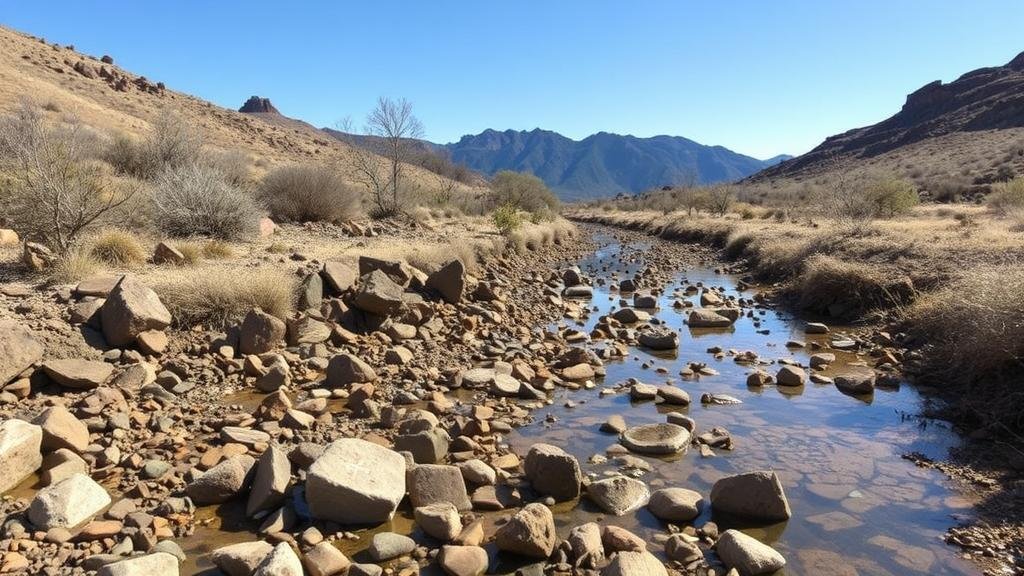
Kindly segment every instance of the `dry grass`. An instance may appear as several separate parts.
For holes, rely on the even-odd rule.
[[[82,247],[77,247],[58,257],[48,271],[47,275],[50,282],[57,284],[71,284],[76,283],[86,278],[97,274],[103,270],[103,263],[88,250]]]
[[[204,258],[217,260],[222,259],[228,259],[234,257],[234,250],[229,243],[215,239],[211,239],[202,244],[202,255]]]
[[[524,222],[517,228],[509,232],[506,236],[506,248],[521,253],[528,251],[535,251],[554,244],[560,244],[575,235],[576,229],[572,223],[562,218],[557,218],[551,221],[535,223],[529,222]]]
[[[296,277],[282,270],[271,268],[208,267],[168,276],[154,288],[179,325],[190,326],[201,324],[213,327],[223,327],[241,319],[252,308],[259,307],[268,313],[283,319],[291,313],[294,307],[296,290]]]
[[[200,263],[203,258],[203,248],[199,243],[189,241],[187,242],[180,242],[175,244],[174,247],[183,255],[184,259],[181,265],[190,266],[194,266]]]
[[[143,264],[146,259],[146,252],[142,244],[134,233],[126,230],[110,228],[100,231],[86,241],[87,250],[96,259],[111,266],[129,268]]]

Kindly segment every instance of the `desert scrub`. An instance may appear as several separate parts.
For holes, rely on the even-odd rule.
[[[192,164],[163,172],[155,183],[152,199],[155,221],[163,232],[176,237],[206,236],[224,240],[238,240],[253,236],[256,232],[262,212],[254,198],[249,194],[233,186],[216,170],[197,164]]]
[[[522,225],[523,220],[518,210],[515,205],[506,203],[498,207],[492,214],[492,221],[500,233],[507,235]]]
[[[531,174],[513,172],[508,170],[498,172],[491,181],[493,200],[500,206],[509,206],[534,214],[555,214],[559,208],[559,202],[557,198],[541,179]]]
[[[816,254],[806,261],[803,272],[792,281],[787,290],[794,298],[798,307],[812,312],[847,319],[859,318],[869,311],[910,304],[915,294],[910,278],[892,278],[870,265],[841,260],[822,254]]]
[[[135,235],[129,231],[111,228],[100,231],[88,239],[86,245],[89,252],[93,257],[102,262],[115,267],[132,267],[145,263],[146,253],[142,245]]]
[[[263,180],[260,186],[260,197],[274,218],[287,221],[304,222],[314,221],[335,222],[351,219],[359,215],[360,207],[360,193],[347,183],[333,170],[325,166],[294,165],[279,168],[269,173]]]
[[[1000,214],[1005,215],[1024,208],[1024,178],[1019,177],[1007,182],[996,183],[992,187],[992,191],[986,198],[986,203],[990,210]]]
[[[176,275],[157,285],[155,290],[180,325],[187,326],[201,324],[211,327],[224,327],[242,318],[252,308],[258,307],[268,313],[283,319],[287,318],[294,308],[297,281],[295,276],[274,268],[203,268]]]
[[[85,246],[77,246],[71,248],[58,256],[48,270],[47,275],[50,282],[57,284],[71,284],[76,283],[86,278],[97,274],[103,270],[103,263],[98,259]]]
[[[234,256],[234,251],[230,244],[221,240],[211,239],[202,244],[202,257],[209,259],[227,259]]]
[[[166,108],[154,120],[149,136],[140,141],[126,134],[116,134],[102,157],[120,173],[142,179],[153,179],[165,171],[199,163],[201,159],[202,138],[178,112]]]
[[[923,298],[910,309],[906,320],[907,330],[913,340],[921,345],[920,361],[914,366],[914,371],[931,381],[944,383],[944,391],[957,399],[949,406],[958,416],[975,425],[1004,426],[1015,431],[1024,430],[1024,413],[1019,409],[1024,400],[1019,386],[1021,365],[1024,360],[1024,270],[1019,266],[982,266],[971,269],[950,284]]]

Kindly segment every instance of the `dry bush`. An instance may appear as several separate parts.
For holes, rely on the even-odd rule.
[[[255,235],[262,212],[252,196],[228,183],[219,172],[197,164],[167,170],[158,177],[153,190],[153,205],[156,225],[164,232],[173,236],[207,236],[225,240],[236,240]]]
[[[274,218],[288,221],[303,222],[317,221],[334,222],[353,219],[360,214],[360,194],[347,183],[336,172],[325,166],[293,165],[276,169],[265,177],[260,186],[260,196]]]
[[[182,254],[183,258],[182,265],[193,266],[201,262],[203,258],[203,250],[201,245],[196,242],[189,241],[175,244],[175,248]]]
[[[66,252],[76,244],[83,233],[113,219],[118,209],[128,204],[139,190],[129,182],[116,181],[105,172],[101,164],[91,159],[93,152],[94,134],[85,129],[73,118],[63,125],[48,126],[36,106],[26,102],[12,114],[0,118],[0,214],[23,237],[40,241],[61,252]]]
[[[238,150],[229,151],[209,151],[203,154],[201,162],[220,173],[229,184],[239,188],[249,188],[253,183],[254,176],[252,168],[252,163],[248,154]]]
[[[497,173],[492,180],[492,197],[497,206],[509,206],[535,214],[552,217],[559,210],[559,200],[544,183],[541,179],[531,174],[514,172],[505,170]]]
[[[187,326],[201,324],[213,327],[225,327],[239,320],[252,308],[258,307],[268,313],[283,319],[287,318],[294,308],[297,281],[295,276],[274,268],[231,268],[221,267],[199,269],[183,274],[178,274],[157,285],[155,290],[180,325]]]
[[[125,134],[116,134],[105,154],[105,160],[121,173],[142,179],[153,179],[164,171],[198,163],[202,160],[202,138],[178,112],[166,108],[154,120],[149,134],[144,140],[139,141]]]
[[[89,238],[85,244],[90,254],[97,259],[111,266],[124,267],[132,267],[144,263],[146,259],[146,252],[140,241],[132,232],[121,229],[110,228],[101,231]]]
[[[1024,178],[1015,178],[1007,182],[998,183],[992,186],[992,191],[986,198],[986,204],[990,210],[1003,215],[1007,215],[1018,210],[1024,209]]]
[[[51,282],[58,284],[72,284],[99,273],[103,270],[103,263],[98,259],[87,249],[76,245],[57,257],[46,273]]]
[[[850,319],[858,318],[872,310],[909,304],[914,296],[913,285],[906,279],[894,279],[870,265],[841,260],[822,254],[815,254],[805,263],[803,272],[791,282],[787,290],[796,299],[796,305],[802,309],[839,318]]]
[[[545,222],[537,224],[531,223],[526,223],[509,233],[506,237],[505,248],[516,252],[521,253],[528,251],[534,251],[553,244],[561,244],[575,233],[575,227],[565,219],[559,218],[550,222]]]
[[[1019,387],[1021,366],[1024,355],[1024,270],[1019,266],[984,266],[971,269],[949,285],[925,297],[910,309],[907,320],[908,331],[915,340],[925,343],[917,371],[931,381],[945,383],[946,392],[956,399],[950,407],[971,424],[1002,425],[1014,430],[1024,429],[1024,390]]]
[[[209,259],[226,259],[234,257],[234,251],[230,244],[220,240],[212,239],[205,242],[202,247],[202,257]]]

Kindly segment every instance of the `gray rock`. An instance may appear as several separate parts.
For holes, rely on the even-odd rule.
[[[540,494],[550,496],[557,501],[568,501],[579,497],[583,475],[577,459],[560,448],[547,444],[535,444],[530,449],[525,459],[524,468],[526,476],[535,490]]]
[[[601,572],[601,576],[668,576],[666,569],[658,558],[646,551],[623,551],[616,554],[605,568]]]
[[[771,522],[787,520],[791,515],[789,504],[778,476],[772,471],[756,471],[722,478],[713,485],[710,497],[712,506],[716,511],[747,519]]]
[[[330,359],[326,372],[326,384],[334,388],[345,387],[352,384],[373,382],[377,380],[377,375],[374,369],[353,354],[343,353],[334,356]]]
[[[639,343],[643,346],[655,350],[674,350],[679,348],[679,337],[678,333],[665,326],[658,326],[651,329],[640,332],[638,339]]]
[[[347,557],[331,543],[324,541],[315,545],[305,553],[303,558],[306,569],[310,576],[337,576],[344,573],[349,567],[351,563]]]
[[[455,466],[439,464],[428,464],[414,466],[408,473],[408,489],[410,501],[414,507],[424,506],[444,502],[452,503],[461,511],[471,510],[472,506],[460,469]]]
[[[273,549],[273,545],[264,541],[255,541],[235,544],[218,548],[209,554],[210,561],[228,576],[251,576],[262,561]]]
[[[272,445],[261,455],[255,468],[255,472],[246,509],[247,516],[252,516],[257,512],[274,508],[280,505],[284,500],[291,477],[291,465],[286,453],[278,446]]]
[[[406,491],[406,461],[399,453],[361,439],[345,438],[336,441],[329,445],[308,470],[306,484],[306,497],[312,517],[335,521],[342,524],[366,524],[383,522],[390,519]]]
[[[874,373],[858,372],[852,372],[834,376],[834,383],[837,389],[842,392],[849,395],[862,395],[873,394],[875,387],[875,377]]]
[[[284,321],[257,308],[248,312],[241,325],[239,332],[239,352],[244,355],[258,355],[274,350],[283,344],[286,335],[287,327]]]
[[[288,542],[281,542],[275,545],[270,553],[261,562],[253,574],[253,576],[303,576],[303,569],[302,564],[292,547]]]
[[[801,386],[805,384],[807,376],[805,371],[801,368],[794,366],[782,366],[776,375],[776,381],[779,386]]]
[[[53,528],[65,528],[70,529],[85,523],[111,503],[111,499],[104,488],[84,474],[75,474],[70,477],[40,490],[30,504],[28,511],[28,517],[35,527],[44,531]]]
[[[368,549],[370,556],[376,561],[380,562],[389,560],[406,555],[411,554],[416,547],[415,541],[408,537],[403,535],[391,532],[382,532],[374,535]]]
[[[453,259],[445,264],[435,272],[429,275],[426,283],[427,287],[438,292],[446,302],[454,304],[461,301],[465,288],[465,268],[461,260],[457,259]]]
[[[97,571],[96,576],[179,576],[179,565],[177,557],[165,552],[156,552],[149,554],[133,557],[102,566]]]
[[[220,504],[242,493],[248,485],[251,479],[251,472],[256,461],[250,456],[243,454],[226,459],[208,470],[186,486],[186,493],[197,505]]]
[[[394,447],[396,451],[408,451],[413,455],[414,461],[418,464],[431,464],[441,461],[447,455],[451,438],[443,428],[433,428],[417,433],[400,435],[395,438]]]
[[[459,511],[454,504],[447,502],[440,502],[414,508],[414,514],[417,525],[428,535],[443,542],[448,542],[454,539],[461,532],[462,526]]]
[[[587,486],[587,496],[607,512],[616,516],[621,516],[640,507],[647,502],[650,492],[646,485],[641,481],[624,476],[618,476],[593,482]]]
[[[689,522],[696,518],[700,513],[703,500],[699,493],[685,488],[666,488],[653,491],[647,506],[650,511],[654,516],[663,521],[676,524]]]
[[[323,280],[319,274],[314,273],[306,276],[300,284],[297,306],[298,310],[305,310],[311,308],[319,308],[323,298],[324,291]]]
[[[786,562],[783,556],[771,547],[737,530],[730,529],[724,532],[715,544],[715,548],[719,557],[727,567],[734,569],[744,576],[754,576],[773,573],[783,568]]]
[[[688,316],[687,323],[691,328],[722,328],[731,326],[735,320],[727,317],[714,310],[701,308],[692,310]]]
[[[404,292],[403,286],[396,283],[388,274],[378,269],[360,277],[358,291],[353,301],[353,306],[363,311],[382,316],[387,316],[397,313],[403,306],[402,296]]]

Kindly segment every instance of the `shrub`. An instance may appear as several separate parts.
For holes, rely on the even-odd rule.
[[[273,268],[217,268],[196,270],[186,274],[179,274],[154,289],[171,312],[176,322],[185,326],[204,324],[213,327],[224,327],[243,318],[253,307],[259,307],[268,313],[283,319],[287,318],[293,310],[297,283],[295,275]]]
[[[990,209],[998,213],[1005,215],[1017,209],[1024,208],[1024,177],[1019,177],[1007,182],[994,184],[991,192],[986,198],[986,203]]]
[[[491,184],[495,201],[500,206],[506,205],[532,213],[557,212],[559,205],[558,199],[544,183],[541,179],[531,174],[521,173],[506,170],[498,172],[494,177]]]
[[[89,252],[92,256],[108,265],[126,267],[136,266],[145,262],[146,252],[136,236],[129,231],[118,229],[106,229],[93,236],[87,244]]]
[[[252,164],[248,154],[237,150],[229,151],[215,151],[204,154],[202,162],[211,168],[221,173],[225,180],[232,185],[241,188],[248,188],[253,182]]]
[[[505,235],[507,235],[522,224],[522,219],[517,208],[511,204],[503,204],[493,211],[492,218],[493,222],[498,231]]]
[[[724,185],[718,185],[708,188],[706,192],[707,198],[707,207],[708,211],[717,216],[723,216],[728,212],[732,205],[734,200],[734,193],[730,186]]]
[[[294,165],[276,169],[265,177],[260,187],[260,196],[274,218],[300,222],[318,221],[337,222],[355,217],[358,213],[360,204],[359,193],[351,187],[334,171],[324,166]]]
[[[14,113],[0,118],[0,185],[0,211],[10,225],[24,237],[39,240],[62,253],[74,246],[83,233],[113,218],[117,210],[132,200],[139,188],[129,183],[115,181],[106,174],[99,163],[88,159],[91,154],[91,136],[73,119],[69,124],[51,128],[45,125],[38,108],[26,103]]]
[[[88,277],[95,275],[102,270],[102,262],[92,255],[90,251],[80,246],[76,246],[66,251],[55,259],[52,265],[48,270],[48,276],[51,282],[59,284],[69,284],[76,283]]]
[[[193,164],[168,170],[157,179],[153,193],[155,223],[165,233],[177,237],[198,235],[227,240],[241,239],[255,233],[262,213],[256,202],[250,195],[226,182],[221,174],[214,170],[197,164]]]
[[[183,258],[182,264],[188,266],[193,266],[202,261],[202,248],[197,242],[183,242],[175,245],[175,248],[182,254]]]
[[[873,213],[874,217],[890,218],[907,213],[919,203],[919,197],[916,189],[913,184],[905,180],[892,178],[877,180],[867,186],[864,192],[868,201],[873,206]]]
[[[201,159],[202,139],[178,113],[168,109],[162,112],[154,121],[150,134],[143,141],[137,141],[131,137],[123,134],[116,135],[105,152],[104,159],[119,172],[143,179],[153,179],[164,171],[198,163]]]

